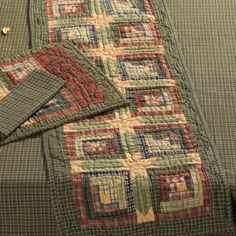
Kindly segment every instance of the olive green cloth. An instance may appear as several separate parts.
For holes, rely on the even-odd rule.
[[[6,27],[10,27],[11,29],[10,33],[7,35],[0,34],[0,56],[6,55],[13,54],[18,51],[22,51],[31,47],[30,36],[29,13],[29,0],[0,0],[0,28]]]
[[[235,4],[233,0],[198,0],[166,0],[169,5],[170,12],[180,40],[187,67],[194,82],[198,97],[204,114],[226,171],[232,190],[235,185],[235,163],[234,159],[236,138],[235,137],[234,97],[235,78],[233,78],[234,68],[233,62],[235,49],[233,33],[235,33],[233,26],[235,19]],[[49,196],[49,189],[41,143],[41,134],[36,136],[0,147],[0,236],[48,236],[58,236],[57,228]],[[6,36],[0,35],[0,52],[1,56],[30,48],[30,38],[28,20],[28,2],[24,0],[0,0],[0,27],[7,26],[13,27],[11,33]],[[21,154],[16,156],[16,152]]]
[[[64,81],[60,78],[52,75],[46,72],[38,70],[33,70],[25,80],[25,81],[17,86],[15,86],[11,92],[0,101],[0,109],[1,113],[0,128],[0,141],[4,140],[7,137],[18,127],[23,123],[50,100],[64,85]]]
[[[49,189],[45,168],[41,143],[41,135],[36,136],[0,147],[0,236],[58,236],[57,227],[50,200]],[[7,35],[0,34],[0,56],[11,55],[17,52],[30,49],[30,39],[28,19],[29,17],[28,11],[29,5],[29,1],[25,0],[0,0],[0,28],[7,26],[11,27],[11,32]],[[20,152],[20,156],[15,154]]]
[[[235,104],[236,100],[235,53],[236,49],[236,35],[235,31],[236,11],[236,4],[234,0],[170,0],[166,0],[174,26],[175,26],[180,46],[182,50],[184,60],[194,85],[197,96],[211,134],[219,153],[230,186],[233,199],[236,202],[236,114]]]
[[[0,236],[58,236],[56,223],[50,199],[48,182],[45,170],[45,163],[43,157],[43,152],[41,144],[41,135],[36,136],[0,147],[0,231]]]

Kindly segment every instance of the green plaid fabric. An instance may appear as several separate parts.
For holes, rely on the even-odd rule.
[[[50,198],[48,182],[48,177],[46,173],[45,164],[43,153],[41,136],[39,135],[16,142],[11,143],[0,148],[0,196],[0,235],[5,236],[47,236],[45,235],[59,236],[57,225]]]
[[[231,40],[233,37],[224,37],[223,41],[229,44],[223,44],[223,49],[227,53],[222,56],[222,51],[217,49],[222,48],[220,43],[213,43],[211,42],[220,38],[218,33],[226,32],[231,36],[233,20],[233,1],[219,1],[215,0],[203,1],[195,1],[183,0],[177,1],[167,0],[173,21],[177,29],[187,65],[194,82],[198,97],[208,124],[220,155],[226,157],[222,161],[225,168],[233,190],[234,183],[233,158],[229,160],[229,156],[233,156],[234,152],[232,142],[235,141],[233,133],[234,122],[233,117],[233,110],[229,106],[233,107],[233,83],[232,70],[221,71],[222,68],[227,69],[233,60],[230,55],[232,55],[234,46]],[[58,235],[58,228],[50,201],[48,181],[40,135],[17,142],[11,143],[0,148],[0,158],[1,162],[0,169],[1,188],[0,195],[0,235],[18,235],[43,235]],[[6,55],[14,53],[18,50],[23,50],[30,47],[30,40],[27,9],[28,11],[28,1],[0,0],[0,13],[1,24],[12,26],[13,30],[10,36],[0,36],[1,55]],[[214,86],[221,92],[212,94],[207,93],[213,84],[208,81],[208,77],[214,79],[216,78],[214,73],[218,74],[218,83]],[[215,36],[212,30],[205,30],[204,26],[200,29],[198,26],[207,22],[212,26],[218,22],[220,29],[216,27]],[[231,103],[228,103],[228,93],[231,93],[230,99]],[[222,82],[222,74],[228,74]],[[227,93],[222,89],[222,85],[228,89]],[[218,235],[230,235],[227,231]],[[220,103],[216,104],[214,99],[219,99]],[[198,36],[200,31],[202,34],[199,40]],[[227,22],[229,27],[225,27],[225,22]],[[146,235],[152,235],[146,230]],[[205,11],[205,9],[212,9],[212,11]],[[220,57],[215,57],[211,55],[220,55]],[[221,115],[221,118],[217,117],[215,114]],[[219,122],[224,125],[218,126]],[[219,113],[221,107],[223,112]],[[200,44],[206,47],[199,47]],[[232,74],[228,77],[229,71]],[[204,83],[204,85],[199,85],[199,83]]]
[[[0,55],[3,56],[3,55],[8,56],[17,52],[31,48],[30,33],[31,30],[29,24],[29,5],[30,1],[26,0],[17,0],[19,1],[12,0],[6,1],[8,0],[0,0],[0,25],[1,29],[4,27],[10,27],[11,31],[9,35],[5,36],[1,34],[0,41]]]
[[[190,0],[166,0],[174,24],[178,35],[179,41],[184,57],[185,63],[192,79],[198,99],[211,134],[215,143],[231,189],[231,194],[236,203],[236,173],[235,169],[236,163],[235,154],[236,156],[235,104],[236,85],[235,74],[235,53],[236,47],[234,30],[233,30],[235,19],[235,1],[231,0],[214,0],[206,1],[202,0],[198,1]]]
[[[43,151],[41,143],[41,134],[21,141],[8,144],[0,147],[0,210],[0,235],[5,236],[45,236],[47,235],[58,236],[57,226],[50,199],[48,183],[45,168],[45,163],[43,157]],[[2,58],[30,48],[30,39],[28,19],[29,15],[29,1],[25,0],[0,0],[0,28],[6,26],[10,26],[12,30],[8,36],[0,35],[0,55]]]
[[[43,106],[63,87],[64,81],[60,78],[39,70],[33,70],[26,79],[23,83],[17,86],[6,96],[1,100],[0,105],[1,116],[0,119],[0,138],[2,142],[5,138],[9,135],[18,127]]]

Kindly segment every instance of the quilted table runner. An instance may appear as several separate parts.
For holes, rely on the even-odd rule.
[[[44,133],[44,147],[51,192],[51,197],[61,235],[66,236],[84,235],[103,236],[140,236],[205,235],[209,233],[220,233],[222,229],[232,227],[232,220],[229,190],[215,149],[212,144],[194,95],[188,75],[182,62],[171,23],[163,0],[35,0],[30,2],[34,12],[31,18],[32,44],[37,47],[47,43],[69,40],[92,61],[99,71],[106,75],[130,103],[126,106],[111,110],[102,114],[70,123]]]

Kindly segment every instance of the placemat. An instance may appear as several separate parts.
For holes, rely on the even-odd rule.
[[[33,70],[37,69],[48,72],[62,79],[65,84],[61,90],[45,105],[38,110],[17,128],[10,136],[5,139],[2,143],[6,143],[12,141],[52,128],[77,119],[80,119],[118,107],[127,103],[112,81],[107,78],[96,66],[91,63],[83,53],[78,50],[69,42],[49,44],[40,48],[22,52],[10,57],[5,57],[0,60],[0,97],[3,104],[4,98],[10,96],[12,90],[17,85],[24,82],[25,78],[30,75]],[[55,78],[40,73],[40,77],[45,77],[44,81]],[[10,105],[8,109],[18,109]],[[41,93],[42,99],[44,99],[45,94]],[[25,99],[28,99],[26,95]]]

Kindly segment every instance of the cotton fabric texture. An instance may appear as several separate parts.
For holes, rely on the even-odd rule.
[[[19,39],[12,49],[6,45],[16,39],[7,36],[1,39],[4,49],[0,67],[1,71],[0,104],[6,111],[0,120],[6,121],[5,114],[9,114],[11,122],[2,123],[2,141],[0,150],[3,166],[3,189],[11,189],[3,192],[1,204],[5,204],[1,215],[3,224],[2,231],[3,235],[15,234],[28,235],[64,235],[201,235],[234,234],[233,209],[229,185],[216,148],[204,120],[178,45],[171,20],[166,6],[163,0],[116,1],[61,1],[36,1],[19,2],[20,11],[28,11],[28,15],[16,22],[15,16],[7,23],[18,32]],[[15,191],[22,204],[30,217],[31,228],[26,227],[20,211],[12,217],[9,198],[16,202]],[[31,79],[40,78],[30,92],[36,95],[30,106],[25,108],[21,98],[26,93],[24,89]],[[18,187],[21,179],[32,192],[42,190],[37,196],[37,208],[33,207],[36,199],[34,194],[29,195]],[[54,86],[47,96],[41,96],[37,88],[50,83]],[[24,112],[24,116],[14,120],[14,104],[16,113]],[[5,14],[7,14],[11,1],[7,1]],[[41,187],[35,186],[38,181],[45,183]],[[7,103],[12,104],[11,111],[7,110]],[[44,214],[44,210],[50,211],[55,215]],[[16,52],[29,47],[34,49]],[[53,78],[60,84],[52,83]],[[10,173],[5,167],[11,168]]]

